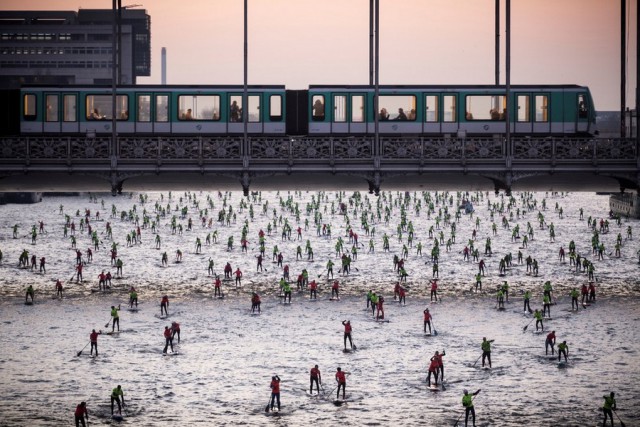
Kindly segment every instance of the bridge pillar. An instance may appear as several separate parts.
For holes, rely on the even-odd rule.
[[[244,197],[245,196],[249,196],[250,176],[251,175],[247,172],[243,172],[241,176],[241,183],[243,190]]]
[[[122,192],[123,180],[118,179],[118,177],[116,173],[112,173],[111,176],[111,192],[112,196],[120,195]]]
[[[372,179],[368,179],[367,181],[369,185],[369,192],[370,194],[374,194],[378,197],[380,192],[381,179],[380,174],[379,172],[375,172],[373,177]]]

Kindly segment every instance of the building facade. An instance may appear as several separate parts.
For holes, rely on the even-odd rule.
[[[14,87],[24,84],[112,84],[113,10],[81,9],[77,12],[71,11],[0,11],[0,87]],[[119,63],[119,84],[135,84],[137,76],[149,76],[151,65],[150,30],[150,17],[145,10],[121,9],[120,33],[114,36],[120,41]]]

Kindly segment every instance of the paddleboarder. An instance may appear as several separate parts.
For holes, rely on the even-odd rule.
[[[432,333],[431,328],[431,321],[432,317],[430,313],[428,308],[427,308],[423,311],[424,317],[424,333],[426,333],[427,325],[429,328],[429,334],[431,334]]]
[[[335,378],[338,384],[337,390],[336,399],[338,399],[340,394],[340,390],[342,389],[342,396],[343,400],[345,399],[346,387],[346,377],[345,372],[341,371],[341,367],[338,367],[335,376]]]
[[[252,300],[251,298],[252,304],[251,312],[253,313],[257,311],[259,314],[261,311],[261,307],[260,309],[261,302],[260,298],[258,294],[254,292],[252,295]]]
[[[611,420],[611,425],[614,426],[613,420],[613,416],[612,411],[617,409],[615,398],[615,393],[611,392],[609,396],[603,396],[604,402],[602,409],[604,416],[603,427],[607,425],[607,415]]]
[[[347,349],[346,345],[347,339],[349,340],[351,349],[353,349],[353,344],[351,334],[352,328],[350,322],[350,320],[343,320],[341,325],[344,325],[344,346],[345,350]]]
[[[57,278],[56,285],[56,297],[58,297],[62,298],[63,294],[63,287],[62,282],[58,279]]]
[[[32,304],[34,300],[34,289],[32,285],[29,285],[26,291],[25,299],[25,303],[27,303],[29,299],[29,296],[31,299]]]
[[[558,359],[560,363],[561,359],[561,358],[564,354],[565,362],[565,364],[568,360],[567,359],[569,349],[567,343],[566,345],[566,341],[564,341],[558,345]]]
[[[332,287],[332,291],[331,298],[334,299],[339,300],[339,282],[338,280],[334,280]]]
[[[131,287],[130,290],[129,294],[129,298],[130,308],[133,308],[135,303],[135,305],[136,309],[138,305],[138,300],[137,293],[134,287]]]
[[[270,407],[272,411],[274,408],[275,401],[277,400],[277,407],[279,412],[280,410],[280,379],[278,375],[274,375],[276,376],[272,376],[272,380],[270,384],[270,387],[272,391],[271,394],[271,398]]]
[[[85,400],[84,402],[83,400],[76,408],[74,413],[75,425],[77,427],[81,426],[86,427],[85,421],[85,417],[87,421],[88,424],[88,413]]]
[[[125,406],[124,393],[121,387],[121,385],[118,385],[117,387],[113,389],[110,397],[111,399],[111,413],[113,417],[114,403],[114,402],[118,404],[118,411],[121,416],[121,410],[122,406]]]
[[[89,354],[93,355],[93,352],[95,348],[95,354],[97,358],[98,354],[98,335],[102,334],[102,331],[97,332],[93,329],[91,334],[90,335],[91,353]]]
[[[310,374],[310,394],[312,394],[313,386],[314,382],[315,382],[318,395],[320,392],[320,384],[322,383],[321,378],[321,373],[319,369],[319,366],[317,364],[311,369]]]
[[[552,331],[552,332],[547,335],[545,342],[545,353],[547,356],[549,347],[551,348],[552,354],[553,356],[555,353],[555,349],[554,347],[556,343],[556,339],[555,330]]]
[[[112,327],[112,332],[114,332],[117,323],[118,330],[119,332],[119,315],[118,311],[120,310],[120,304],[116,309],[115,306],[111,306]]]
[[[180,324],[177,322],[173,321],[171,325],[171,336],[172,340],[177,334],[178,339],[178,343],[180,343]]]
[[[166,354],[167,352],[168,347],[171,347],[171,351],[173,354],[174,348],[173,350],[173,345],[172,330],[167,326],[165,326],[165,330],[164,330],[163,334],[165,338],[165,346],[163,350],[163,354]]]
[[[482,367],[486,366],[485,365],[485,359],[487,359],[489,367],[490,368],[492,367],[491,362],[491,343],[495,341],[493,340],[488,340],[484,336],[483,339],[481,346],[483,352],[482,355]]]
[[[161,300],[161,317],[164,313],[164,315],[168,315],[168,313],[169,299],[167,295],[164,295]]]
[[[540,325],[543,332],[544,332],[543,317],[541,312],[537,309],[536,309],[533,314],[535,319],[536,319],[536,331],[538,331],[538,325]]]
[[[469,415],[470,413],[472,416],[472,422],[474,427],[475,427],[475,411],[473,403],[473,397],[477,395],[482,389],[478,389],[475,393],[469,394],[466,388],[463,392],[464,394],[462,398],[462,404],[465,409],[465,427],[467,427]]]

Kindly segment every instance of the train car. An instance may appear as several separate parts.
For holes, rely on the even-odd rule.
[[[243,86],[179,86],[137,85],[133,86],[118,86],[116,93],[116,130],[118,134],[159,135],[174,134],[197,135],[238,135],[244,132],[243,113],[248,112],[247,130],[249,134],[284,135],[286,131],[286,99],[284,86],[248,86],[247,109],[243,108]],[[20,133],[27,134],[103,134],[112,133],[112,90],[110,86],[26,86],[20,89]]]
[[[460,85],[456,86],[385,86],[379,86],[378,131],[384,135],[487,135],[502,134],[506,132],[505,114],[507,106],[505,86]],[[596,133],[595,124],[596,113],[590,92],[587,87],[575,85],[512,85],[510,95],[510,127],[513,135],[550,135],[567,136],[592,135]],[[332,135],[375,134],[374,100],[375,88],[371,86],[322,86],[316,85],[309,88],[307,99],[307,122],[304,127],[310,135]]]

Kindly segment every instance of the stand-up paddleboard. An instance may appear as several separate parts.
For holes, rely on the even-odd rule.
[[[329,301],[340,301],[340,298],[331,297],[330,299],[329,297]]]
[[[28,306],[29,306],[33,305],[33,301],[26,301],[24,304]]]
[[[567,366],[567,362],[561,361],[558,364],[558,368],[566,368]]]
[[[128,311],[131,312],[137,312],[140,310],[136,307],[134,308],[128,308]]]
[[[122,415],[115,414],[111,416],[114,421],[121,422],[125,419],[124,418]]]
[[[117,335],[121,333],[123,331],[110,331],[105,333],[107,334],[105,335]]]
[[[354,349],[350,348],[347,348],[343,349],[343,352],[346,353],[351,353],[357,351]]]
[[[250,312],[250,315],[255,316],[262,314],[260,313],[262,312],[255,311],[254,312]]]
[[[430,384],[429,386],[428,384],[428,389],[432,391],[436,392],[441,390],[440,386],[434,384]]]
[[[348,401],[348,399],[335,399],[333,402],[334,405],[338,406],[342,406],[342,405],[347,403]]]
[[[175,356],[179,355],[179,353],[176,349],[176,351],[164,353],[163,351],[162,355],[165,356]]]

